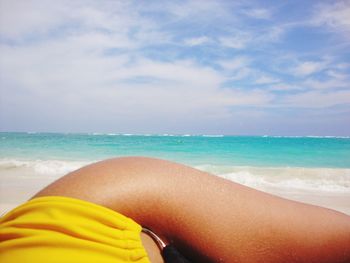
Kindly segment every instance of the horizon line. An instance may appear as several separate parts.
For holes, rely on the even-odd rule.
[[[148,137],[146,136],[173,137],[211,137],[215,138],[226,137],[264,137],[269,138],[267,137],[278,138],[350,138],[350,135],[283,135],[261,134],[227,134],[207,133],[203,134],[199,133],[144,133],[119,132],[74,132],[52,131],[0,131],[0,133],[11,133],[34,134],[64,134],[68,135],[70,134],[74,135],[75,134],[95,136],[143,136]]]

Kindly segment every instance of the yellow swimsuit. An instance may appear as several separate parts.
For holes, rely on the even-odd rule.
[[[79,263],[93,262],[100,263],[116,263],[127,262],[150,263],[146,251],[142,245],[140,236],[141,226],[132,220],[110,209],[88,202],[66,197],[48,196],[33,199],[9,212],[0,219],[0,263],[24,262]]]

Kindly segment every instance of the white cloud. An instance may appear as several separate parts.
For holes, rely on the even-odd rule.
[[[13,3],[8,1],[1,12],[13,14],[2,18],[3,26],[0,33],[4,36],[20,42],[15,45],[7,45],[3,43],[0,47],[1,58],[0,67],[3,98],[2,111],[6,116],[16,116],[33,115],[39,124],[44,119],[50,123],[54,120],[59,123],[76,116],[88,116],[96,122],[113,117],[116,122],[131,123],[135,120],[144,120],[157,119],[157,123],[170,123],[172,119],[185,119],[192,122],[199,118],[230,116],[229,108],[236,105],[254,106],[263,105],[271,99],[271,95],[267,92],[219,88],[226,79],[225,74],[190,60],[172,60],[164,61],[148,58],[139,50],[149,44],[167,42],[171,37],[158,28],[157,23],[144,18],[122,1],[114,2],[103,1],[98,4],[91,3],[78,7],[80,2],[57,2],[51,5],[38,1]],[[241,62],[247,64],[249,60],[240,58],[233,61],[222,61],[223,67],[232,70],[237,70]],[[187,38],[188,45],[199,45],[210,41],[209,37]],[[83,117],[75,123],[87,126],[89,120]],[[25,43],[32,33],[37,37],[37,41]],[[204,9],[211,12],[213,5],[206,4]],[[194,5],[203,5],[199,2],[193,2]],[[41,17],[38,12],[44,13]]]
[[[187,1],[180,1],[182,2],[175,1],[171,1],[161,5],[160,6],[157,2],[158,10],[165,11],[170,13],[177,18],[175,20],[184,19],[189,19],[193,20],[194,19],[201,22],[207,20],[211,21],[215,18],[224,18],[222,17],[228,18],[228,17],[232,18],[232,15],[226,7],[226,3],[222,1],[212,1],[190,0]]]
[[[272,14],[270,10],[262,8],[256,8],[252,9],[244,10],[243,13],[248,16],[257,19],[268,19],[270,18]]]
[[[224,72],[227,77],[229,81],[239,81],[244,79],[250,84],[269,84],[279,82],[279,80],[253,67],[254,60],[247,56],[238,56],[232,59],[218,61],[218,64],[223,68]]]
[[[323,79],[318,79],[310,77],[297,82],[291,83],[293,84],[287,83],[280,83],[269,86],[271,90],[309,90],[307,91],[316,90],[331,90],[346,89],[350,89],[349,80],[349,74],[343,72],[335,69],[328,69],[322,76]],[[300,75],[300,73],[297,74]],[[335,67],[330,67],[333,68]]]
[[[53,27],[62,25],[67,18],[67,14],[64,5],[57,4],[57,2],[39,1],[20,1],[0,1],[0,31],[1,35],[7,38],[13,39],[24,35],[36,33],[39,34],[47,33]]]
[[[262,84],[262,85],[266,84],[270,84],[279,82],[280,80],[271,76],[265,75],[266,74],[261,74],[255,81],[256,84]]]
[[[230,75],[229,80],[234,81],[241,80],[247,78],[253,78],[255,71],[249,67],[245,67],[236,71]]]
[[[105,38],[114,39],[114,46],[117,48],[121,47],[125,48],[137,46],[146,46],[155,42],[160,43],[168,41],[170,37],[166,33],[162,33],[158,28],[157,23],[139,14],[138,10],[133,7],[131,3],[120,1],[109,1],[89,2],[87,5],[85,1],[45,1],[29,0],[27,1],[1,1],[0,18],[0,35],[18,44],[29,44],[25,41],[32,43],[36,41],[41,42],[47,40],[68,38],[83,34],[87,35],[95,34]]]
[[[193,85],[193,87],[203,88],[206,87],[218,87],[223,80],[223,77],[217,72],[211,69],[197,64],[190,60],[181,60],[170,62],[164,62],[154,61],[146,59],[140,59],[135,63],[130,65],[122,68],[119,75],[127,76],[130,78],[138,76],[146,76],[154,78],[166,80],[170,84],[172,83],[178,85]]]
[[[350,77],[349,74],[332,69],[333,70],[327,70],[327,75],[334,79],[343,80],[344,80]]]
[[[257,43],[272,43],[277,42],[281,40],[283,35],[285,34],[288,29],[289,25],[274,25],[276,26],[271,26],[266,28],[261,32],[257,32],[256,35],[254,42]]]
[[[300,90],[304,89],[304,86],[302,85],[291,84],[285,83],[277,83],[272,85],[271,86],[270,84],[269,89],[277,91],[283,91],[296,90]]]
[[[258,90],[251,90],[249,91],[241,89],[240,90],[236,89],[232,89],[232,93],[234,97],[234,101],[232,105],[249,106],[268,106],[270,102],[274,99],[274,95],[273,94],[266,91]]]
[[[325,90],[327,89],[346,88],[350,88],[350,85],[348,81],[340,79],[333,79],[335,78],[327,80],[322,81],[313,79],[308,79],[304,82],[304,86],[308,88],[315,89],[321,89]]]
[[[245,79],[251,83],[249,84],[256,84],[260,85],[276,83],[280,81],[279,79],[261,71],[253,68],[251,64],[253,63],[253,59],[246,56],[238,56],[232,59],[218,61],[218,63],[224,70],[230,81],[236,81],[240,80]]]
[[[138,120],[157,119],[158,125],[168,124],[175,119],[182,119],[182,122],[193,122],[204,116],[211,116],[211,118],[222,118],[230,115],[229,108],[236,105],[254,106],[267,104],[270,95],[264,92],[227,89],[220,88],[221,83],[226,79],[221,73],[210,68],[198,64],[190,60],[180,60],[168,62],[157,61],[139,57],[135,60],[132,54],[124,54],[109,56],[103,55],[103,49],[114,43],[108,37],[88,34],[64,39],[45,42],[39,45],[11,47],[1,46],[2,59],[0,65],[1,79],[3,94],[3,113],[8,116],[23,115],[23,108],[28,115],[45,117],[63,123],[70,116],[88,116],[96,121],[111,117],[116,121],[124,124]],[[75,123],[81,123],[81,127],[88,125],[88,121],[83,118]],[[15,105],[23,105],[23,107],[13,107],[15,98]]]
[[[350,63],[339,63],[335,65],[335,68],[339,70],[345,70],[349,68],[350,68]]]
[[[293,95],[286,96],[282,102],[284,106],[298,107],[313,108],[322,108],[335,106],[341,104],[350,104],[350,90],[344,90],[342,91],[332,92],[312,91],[304,93]]]
[[[201,37],[191,38],[189,38],[184,40],[185,45],[190,46],[196,46],[205,44],[210,42],[210,39],[208,37],[204,36]]]
[[[219,38],[219,42],[224,46],[229,48],[238,49],[243,49],[247,47],[250,42],[253,38],[248,32],[237,32],[231,36],[227,37],[223,37]]]
[[[234,49],[241,50],[251,48],[255,49],[255,48],[259,49],[259,44],[260,46],[280,41],[282,37],[286,32],[289,26],[279,25],[275,25],[277,26],[272,26],[264,27],[257,29],[251,29],[243,31],[244,30],[235,30],[235,32],[228,34],[224,37],[219,37],[218,40],[220,44],[224,47],[232,48]]]
[[[63,124],[68,118],[77,128],[100,124],[126,127],[144,123],[150,127],[163,125],[176,125],[186,122],[191,124],[200,119],[207,125],[209,116],[213,120],[223,119],[228,120],[233,116],[232,109],[236,106],[257,107],[270,105],[275,99],[272,91],[309,89],[327,91],[331,89],[346,89],[348,63],[339,63],[331,68],[325,58],[321,61],[303,61],[289,72],[308,79],[299,85],[281,84],[278,76],[268,72],[277,71],[261,68],[267,55],[273,56],[266,61],[273,63],[276,52],[267,44],[281,40],[281,36],[287,32],[288,25],[271,20],[253,22],[245,16],[261,19],[271,19],[271,11],[254,7],[254,3],[222,1],[171,1],[160,4],[156,1],[143,5],[138,2],[122,1],[41,1],[27,0],[11,1],[1,0],[0,5],[0,35],[2,40],[0,47],[1,114],[9,119],[15,115],[18,122],[35,119],[37,123]],[[234,84],[236,80],[239,84],[247,83],[250,87],[255,84],[270,84],[265,90],[251,90]],[[329,80],[321,82],[309,76],[318,72],[325,73]],[[184,45],[196,47],[203,45],[198,51],[188,54]],[[296,99],[288,98],[287,105],[298,105]],[[341,22],[328,22],[323,23],[330,27]],[[320,92],[315,94],[323,101],[325,96]],[[231,88],[221,88],[228,83],[233,83]]]
[[[239,56],[232,59],[218,61],[218,64],[225,70],[230,72],[239,70],[245,68],[251,63],[251,59],[250,59],[247,57],[241,56]]]
[[[313,74],[319,72],[323,70],[327,67],[327,62],[321,61],[322,62],[316,61],[306,61],[299,64],[291,70],[292,73],[297,76],[305,76]]]
[[[319,4],[315,10],[314,15],[310,23],[317,26],[326,26],[330,29],[336,31],[345,33],[350,31],[350,1],[340,1],[327,4]]]

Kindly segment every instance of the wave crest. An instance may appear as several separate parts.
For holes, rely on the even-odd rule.
[[[333,192],[350,193],[350,169],[315,168],[303,168],[299,167],[271,168],[249,167],[227,166],[201,165],[203,166],[197,166],[197,168],[217,175],[221,177],[250,187],[265,190],[268,188],[274,188],[282,190],[296,190],[319,191]]]
[[[82,167],[90,163],[85,161],[74,161],[52,160],[27,160],[5,159],[0,159],[0,169],[1,173],[5,173],[9,171],[17,172],[26,172],[31,174],[44,175],[50,176],[51,175],[55,176],[58,175],[63,175],[67,173]]]

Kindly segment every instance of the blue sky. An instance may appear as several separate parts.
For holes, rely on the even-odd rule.
[[[0,126],[3,131],[113,132],[130,133],[156,133],[305,135],[350,135],[350,1],[117,1],[10,1],[0,0],[0,82],[1,90],[0,113]]]

